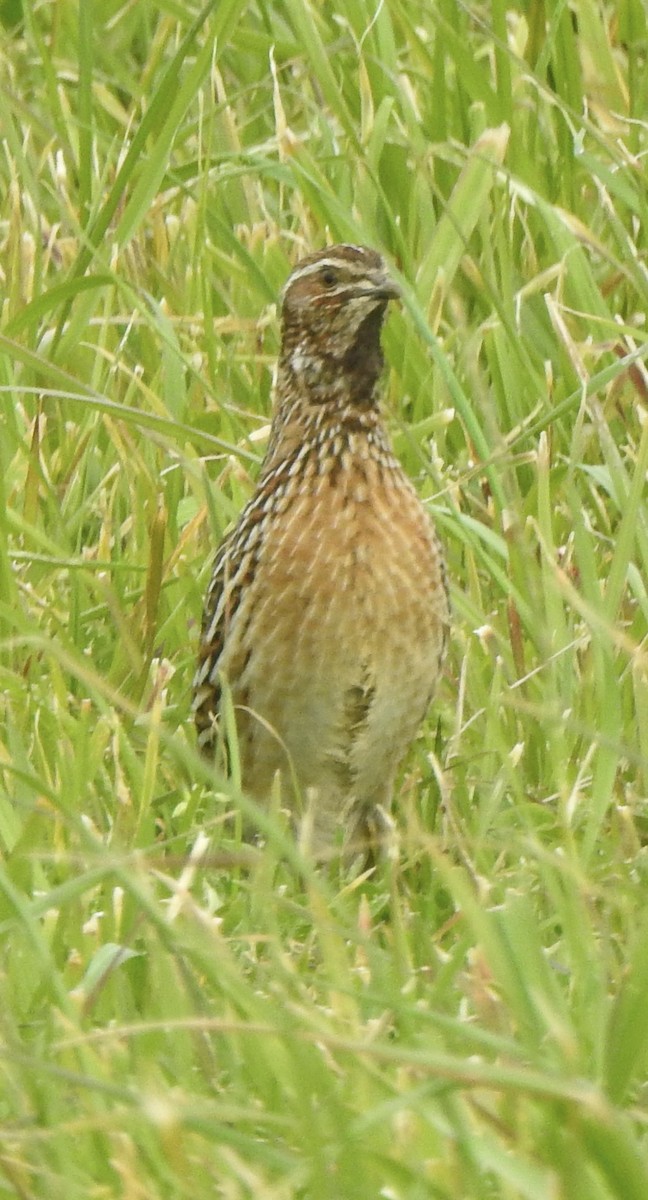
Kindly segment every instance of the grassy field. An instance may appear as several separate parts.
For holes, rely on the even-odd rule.
[[[441,0],[218,0],[202,8],[182,0],[102,0],[102,4],[5,0],[0,6],[0,701],[0,1196],[54,1200],[244,1200],[645,1200],[648,1195],[648,377],[646,373],[648,286],[648,28],[643,0],[537,0],[471,5]],[[398,784],[399,856],[364,879],[301,862],[278,810],[262,822],[268,845],[253,858],[227,816],[246,807],[230,783],[214,780],[196,754],[188,704],[201,606],[215,544],[251,492],[265,442],[278,337],[275,297],[298,255],[339,239],[371,244],[387,255],[406,293],[385,327],[385,406],[398,455],[429,505],[447,549],[455,623],[441,692]]]

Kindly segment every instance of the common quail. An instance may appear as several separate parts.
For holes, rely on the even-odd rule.
[[[218,550],[206,598],[194,692],[195,719],[201,748],[212,755],[218,741],[222,681],[227,681],[234,706],[243,789],[260,803],[267,803],[277,771],[280,775],[282,801],[298,818],[308,811],[314,853],[323,855],[342,842],[349,848],[379,842],[387,827],[395,774],[426,713],[438,680],[450,620],[442,552],[430,518],[392,451],[379,406],[378,386],[383,364],[380,333],[388,302],[401,294],[376,251],[355,245],[335,245],[302,259],[292,272],[282,293],[282,339],[275,386],[275,405],[268,447],[254,494]]]

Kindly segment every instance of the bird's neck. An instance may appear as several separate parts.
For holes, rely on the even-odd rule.
[[[276,406],[264,468],[272,467],[279,462],[325,461],[332,456],[342,456],[346,462],[355,457],[387,459],[391,454],[389,440],[380,414],[378,386],[384,362],[380,344],[380,332],[385,306],[380,304],[358,321],[349,312],[346,326],[333,332],[324,324],[318,324],[310,313],[308,325],[295,322],[285,324],[275,386]]]
[[[375,407],[377,386],[384,364],[380,341],[380,331],[383,320],[385,305],[381,304],[364,313],[351,310],[337,315],[338,324],[329,329],[325,312],[319,322],[311,312],[308,322],[285,322],[282,332],[282,347],[278,367],[277,392],[278,396],[298,393],[309,403],[345,407],[349,404],[358,409]]]
[[[282,359],[278,367],[276,386],[277,406],[273,419],[264,469],[272,469],[280,462],[302,463],[319,461],[324,465],[332,456],[346,462],[361,458],[391,459],[391,447],[380,411],[378,393],[379,369],[375,374],[370,387],[366,368],[360,373],[361,380],[352,372],[329,371],[326,363],[315,365],[306,358],[289,361]]]

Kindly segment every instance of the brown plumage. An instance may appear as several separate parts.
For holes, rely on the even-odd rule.
[[[297,814],[309,810],[315,851],[324,853],[339,841],[376,840],[387,824],[395,773],[427,710],[439,675],[449,619],[442,554],[430,519],[393,454],[380,412],[377,390],[383,363],[379,336],[388,301],[400,295],[377,252],[360,247],[339,244],[302,260],[291,274],[282,295],[282,342],[275,389],[275,409],[268,448],[255,492],[218,551],[205,604],[199,662],[194,683],[194,708],[200,746],[212,754],[217,741],[222,678],[228,682],[235,708],[243,788],[260,803],[267,802],[276,772],[281,772],[282,801]]]

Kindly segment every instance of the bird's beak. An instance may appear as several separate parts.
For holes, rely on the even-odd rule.
[[[398,300],[402,299],[402,292],[400,286],[392,278],[386,277],[377,290],[383,299],[388,300]]]
[[[371,298],[382,301],[397,300],[403,298],[401,289],[394,279],[385,271],[375,271],[369,278],[370,282],[358,287],[356,294],[359,297]]]

